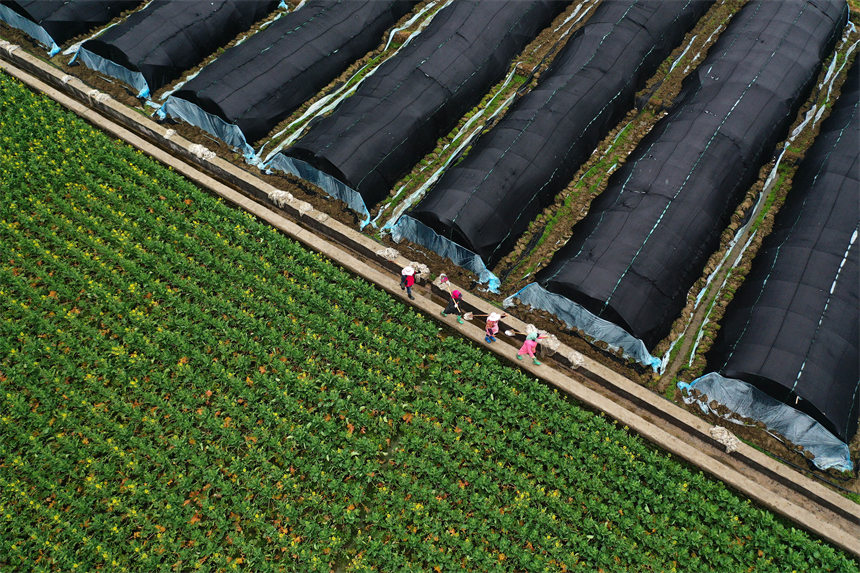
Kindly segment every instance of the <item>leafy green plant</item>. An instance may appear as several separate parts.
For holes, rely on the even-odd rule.
[[[842,553],[797,530],[608,421],[585,410],[479,348],[452,336],[440,336],[437,325],[383,292],[198,189],[169,170],[99,132],[0,73],[0,243],[0,531],[0,568],[14,570],[252,570],[256,571],[535,570],[856,570],[857,564]]]

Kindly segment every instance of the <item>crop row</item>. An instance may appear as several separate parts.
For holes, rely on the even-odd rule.
[[[588,412],[480,349],[451,336],[395,299],[192,186],[171,171],[102,134],[0,74],[0,244],[0,529],[0,567],[34,570],[229,569],[322,571],[465,570],[671,569],[844,570],[857,568],[845,555],[785,523],[602,418]]]

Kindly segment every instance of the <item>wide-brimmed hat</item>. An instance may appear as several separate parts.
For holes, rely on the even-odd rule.
[[[501,317],[498,313],[493,312],[489,314],[488,319],[490,321],[494,322],[499,321]]]
[[[413,267],[409,266],[407,266],[402,270],[402,274],[407,276],[411,276],[415,274],[415,271]]]

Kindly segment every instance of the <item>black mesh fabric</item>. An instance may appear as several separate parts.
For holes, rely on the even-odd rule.
[[[847,5],[840,0],[771,2],[767,0],[748,3],[732,20],[697,70],[687,78],[676,106],[652,130],[610,180],[607,189],[594,200],[587,216],[574,227],[572,237],[536,279],[545,289],[578,303],[599,317],[610,320],[644,342],[649,349],[668,334],[671,324],[685,304],[687,293],[716,247],[734,209],[755,179],[762,164],[772,156],[776,143],[782,139],[813,84],[824,57],[830,52],[847,18]]]
[[[2,0],[2,4],[14,10],[19,14],[40,25],[54,40],[57,44],[61,44],[70,39],[94,29],[107,23],[118,16],[123,12],[141,4],[141,0],[96,1],[92,0],[45,0],[17,1]]]
[[[191,0],[180,1],[155,0],[143,9],[130,15],[125,21],[111,28],[97,38],[86,42],[82,45],[84,49],[133,71],[140,72],[153,92],[162,87],[199,63],[212,52],[249,28],[277,6],[277,0]]]
[[[393,184],[432,149],[438,139],[450,131],[465,112],[478,103],[491,86],[503,78],[512,58],[517,54],[566,7],[566,3],[543,0],[508,2],[459,0],[439,11],[425,30],[403,49],[399,55],[387,61],[329,116],[319,121],[286,154],[303,160],[343,182],[360,194],[369,208],[387,195]]]
[[[488,133],[480,137],[466,158],[448,171],[409,215],[443,235],[479,255],[488,267],[495,265],[510,249],[532,219],[539,214],[568,183],[599,142],[634,104],[634,95],[710,6],[710,1],[665,2],[661,0],[607,0],[600,4],[585,25],[568,42],[542,77],[538,86],[515,103],[502,120]]]
[[[228,50],[172,95],[196,104],[200,108],[239,127],[249,142],[261,139],[276,125],[341,73],[353,62],[378,45],[385,30],[393,25],[415,5],[414,1],[393,0],[360,2],[353,0],[314,0],[281,18],[243,43]]]
[[[858,191],[860,187],[860,118],[858,113],[860,65],[855,61],[840,97],[799,168],[791,190],[776,219],[772,233],[765,240],[746,279],[728,307],[716,341],[708,355],[708,366],[724,376],[752,383],[775,398],[806,412],[847,443],[857,430],[860,407],[860,351],[860,296],[860,271],[858,267]]]

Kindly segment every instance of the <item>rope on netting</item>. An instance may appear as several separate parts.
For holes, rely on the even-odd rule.
[[[411,42],[431,22],[437,11],[424,20],[394,52],[373,66],[374,67],[356,82],[350,85],[351,80],[363,73],[371,64],[366,64],[353,74],[343,85],[333,92],[324,96],[314,103],[298,118],[290,123],[283,129],[272,136],[269,141],[275,140],[299,124],[302,126],[273,148],[262,161],[267,164],[278,152],[289,146],[303,135],[313,119],[326,115],[345,99],[353,94],[363,82],[376,73],[380,66],[395,56]],[[257,153],[261,156],[264,145]],[[445,5],[449,4],[454,0],[448,0]],[[426,11],[418,13],[422,16]]]
[[[504,150],[498,158],[496,165],[500,164],[505,160],[507,155],[519,140],[520,136],[533,124],[538,114],[541,110],[537,109],[512,141],[508,148]],[[583,70],[597,55],[598,50],[595,50],[591,57],[574,73],[569,74],[569,80],[554,90],[547,99],[542,109],[548,106],[559,92],[575,79],[577,73]],[[452,219],[452,224],[457,220],[479,189],[488,179],[495,169],[495,167],[486,172],[482,180],[474,186],[469,195],[469,199],[463,202],[461,209]],[[597,117],[614,101],[618,94],[610,99],[597,114],[585,127],[579,135],[573,139],[568,151],[574,146],[578,139]],[[599,46],[611,35],[620,22],[634,6],[634,1],[613,26],[601,39]],[[535,192],[526,204],[530,204],[553,178],[555,174],[561,166],[558,165],[542,186]],[[493,253],[505,242],[519,217],[518,215],[513,224],[509,226],[509,231],[499,243]],[[534,69],[532,73],[523,85],[527,86],[534,74]],[[521,209],[520,216],[527,210]],[[587,11],[582,14],[583,18]]]
[[[778,170],[785,153],[798,136],[814,128],[828,107],[834,82],[846,65],[850,55],[860,42],[856,41],[845,50],[841,66],[836,70],[837,57],[848,40],[848,32],[854,29],[850,20],[846,26],[847,33],[842,40],[842,46],[835,49],[824,78],[818,85],[819,91],[828,85],[824,101],[808,110],[800,124],[791,132],[767,177],[761,191],[750,211],[751,215],[737,231],[728,245],[723,256],[713,272],[708,275],[706,282],[697,295],[693,307],[698,308],[712,281],[718,274],[737,242],[754,221],[757,212],[771,185],[778,178]],[[688,366],[692,365],[699,344],[704,334],[704,330],[714,306],[713,301],[697,331],[696,339],[689,355]],[[754,231],[741,249],[730,270],[736,268],[758,231]],[[728,272],[711,300],[717,301],[732,273]],[[661,360],[665,369],[670,354],[678,339],[675,339]],[[692,312],[683,330],[689,326],[693,316]]]
[[[549,56],[571,31],[597,3],[592,3],[579,15],[580,9],[587,3],[583,3],[576,6],[572,14],[565,19],[554,31],[556,33],[572,20],[574,20],[567,30],[563,32],[543,58],[533,67],[529,75],[523,83],[522,87],[500,105],[486,120],[480,128],[476,130],[456,149],[454,153],[445,163],[431,178],[434,182],[447,168],[450,163],[459,159],[462,152],[478,135],[484,132],[498,115],[505,111],[522,95],[521,90],[531,82],[537,70],[541,68]],[[487,103],[488,108],[496,98],[507,86],[514,77],[520,62],[516,62],[504,83],[496,93]],[[452,140],[456,141],[463,131],[485,111],[481,111],[470,119]],[[390,228],[409,205],[396,212],[386,225],[386,228]],[[418,191],[408,198],[409,204],[413,203]],[[430,186],[426,184],[422,187]]]
[[[807,352],[802,363],[792,387],[793,393],[804,371],[808,358],[808,356],[813,346],[817,341],[818,334],[823,321],[826,314],[842,270],[852,248],[855,244],[858,234],[858,230],[856,227],[850,238],[839,265],[831,284],[826,301],[822,310],[814,333],[807,348]]]
[[[643,55],[630,77],[629,81],[617,91],[584,127],[577,136],[573,138],[565,153],[567,155],[579,142],[591,126],[598,118],[602,117],[604,113],[630,85],[638,70],[645,62],[648,56],[654,48]],[[557,172],[564,166],[559,164],[541,186],[529,199],[521,209],[504,238],[498,242],[490,257],[494,257],[498,251],[505,243],[513,231],[518,228],[517,223],[528,211],[527,207],[540,197],[548,184],[553,181]],[[610,35],[619,27],[635,4],[634,1],[605,35],[601,39],[591,58],[581,66],[579,70],[570,75],[570,80],[564,85],[559,87],[550,95],[545,106],[563,89],[576,78],[576,74],[585,69],[598,54],[599,48]],[[524,133],[534,120],[533,116],[520,134]],[[519,138],[516,138],[505,152],[503,156],[510,150]],[[472,192],[472,196],[478,191],[477,185]],[[489,176],[489,172],[481,183],[482,184]],[[615,164],[609,169],[614,170]],[[676,18],[680,17],[680,13]]]
[[[765,70],[789,35],[788,31],[781,37],[777,46],[771,53],[766,61],[762,63],[758,71],[741,93],[719,124],[692,167],[673,197],[669,200],[633,257],[604,302],[603,309],[607,308],[615,292],[628,272],[630,270],[652,235],[675,200],[686,186],[690,178],[695,171],[718,134],[748,92]],[[804,10],[800,10],[795,17],[792,24],[796,24]]]
[[[797,215],[783,241],[776,247],[775,252],[770,268],[763,281],[761,289],[752,306],[751,310],[756,308],[763,293],[766,285],[779,259],[782,247],[792,236],[797,225],[801,218],[805,206],[809,197],[807,193],[804,197]],[[733,355],[735,350],[748,329],[752,315],[752,311],[748,317],[740,334],[734,342],[723,366],[725,366]],[[857,230],[856,228],[850,239],[839,268],[836,273],[833,284],[831,288],[835,288],[835,284],[845,260],[857,237]],[[847,130],[850,131],[848,123],[840,130],[839,135],[834,143],[834,146],[838,144]],[[810,187],[814,186],[824,166],[825,160],[819,167],[818,171],[811,182]],[[796,385],[807,359],[805,359],[795,382]],[[827,302],[829,303],[830,295],[828,295]],[[832,149],[828,153],[828,158]],[[821,322],[820,318],[819,327]]]
[[[455,100],[463,86],[467,83],[468,79],[465,79],[453,89],[448,85],[450,96],[445,102],[441,102],[436,108],[431,111],[428,117],[424,119],[425,124],[434,116],[437,111],[443,108],[448,101]],[[412,136],[412,134],[408,134],[401,139],[381,160],[374,165],[362,179],[358,181],[357,186],[361,185],[365,178],[384,162],[386,158],[408,141]],[[473,74],[481,70],[491,62],[493,56],[488,56],[474,69]],[[340,133],[342,137],[344,133],[349,131],[354,127],[360,123],[358,119]],[[514,25],[509,30],[513,29],[515,25],[524,20],[527,14],[524,14],[519,17]],[[400,88],[399,83],[386,97],[388,97]],[[494,45],[497,47],[501,45],[503,37]],[[449,36],[440,46],[451,40]],[[325,146],[326,150],[334,141]]]

